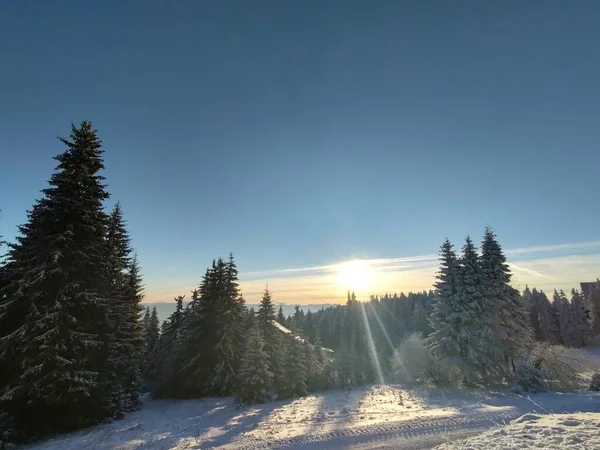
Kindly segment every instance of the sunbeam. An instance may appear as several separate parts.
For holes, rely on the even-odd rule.
[[[372,335],[369,323],[364,306],[363,302],[359,302],[360,307],[367,334],[369,348],[374,366],[378,379],[380,385],[385,385],[385,383],[383,375],[378,357],[375,345]]]
[[[381,329],[382,333],[383,333],[385,338],[392,349],[393,350],[395,350],[395,348],[392,341],[387,332],[387,331],[375,309],[371,304],[370,306],[372,311],[375,318]]]

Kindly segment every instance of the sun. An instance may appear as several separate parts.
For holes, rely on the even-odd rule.
[[[353,260],[340,264],[337,279],[339,285],[344,288],[355,291],[359,291],[367,289],[371,286],[374,276],[372,268],[366,261],[358,260]]]

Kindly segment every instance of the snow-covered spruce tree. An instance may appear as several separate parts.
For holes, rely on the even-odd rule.
[[[212,395],[229,395],[235,390],[239,365],[243,348],[243,338],[240,324],[245,308],[245,303],[239,289],[238,276],[238,270],[231,253],[228,261],[224,263],[224,278],[223,289],[219,301],[219,319],[218,340],[215,347],[218,364],[213,368],[209,384]]]
[[[108,336],[112,333],[105,313],[109,306],[110,285],[109,266],[106,260],[106,216],[102,209],[103,202],[108,196],[99,173],[103,168],[101,143],[89,122],[83,122],[79,128],[72,126],[70,140],[60,139],[68,149],[56,157],[58,165],[42,197],[28,214],[28,222],[20,227],[20,235],[10,249],[8,257],[8,281],[3,289],[0,334],[0,359],[15,358],[8,367],[2,364],[3,391],[0,396],[17,408],[11,408],[15,425],[29,437],[80,427],[99,422],[111,415],[111,391],[108,358]]]
[[[181,331],[181,346],[179,355],[174,360],[174,370],[180,383],[171,386],[175,397],[186,398],[200,397],[205,395],[209,352],[208,344],[203,341],[205,333],[210,335],[214,324],[206,321],[207,315],[214,315],[214,292],[216,288],[215,271],[217,262],[213,260],[211,268],[206,270],[199,288],[193,291],[191,301]]]
[[[195,397],[207,395],[216,396],[227,396],[235,392],[239,363],[243,351],[242,344],[242,337],[244,313],[244,302],[239,292],[236,266],[231,256],[227,262],[219,258],[206,273],[199,291],[199,299],[191,303],[184,331],[182,355],[178,364],[182,379],[186,382],[182,386],[187,397]]]
[[[317,392],[322,390],[326,387],[325,372],[325,357],[322,348],[319,335],[317,334],[315,338],[315,343],[311,346],[307,341],[305,344],[306,365],[307,375],[307,384],[308,392]]]
[[[250,329],[245,344],[238,376],[238,381],[236,389],[236,399],[241,404],[265,403],[272,399],[271,389],[273,382],[273,374],[270,369],[268,361],[269,356],[264,347],[265,346],[259,322],[255,321],[253,325]]]
[[[436,276],[436,287],[432,313],[430,317],[430,324],[433,331],[427,340],[435,357],[456,365],[462,358],[460,333],[462,328],[461,306],[459,302],[458,291],[460,282],[458,273],[459,267],[457,256],[450,242],[447,238],[440,248],[440,268]]]
[[[274,384],[269,388],[277,387],[281,378],[282,355],[281,350],[281,333],[273,324],[276,318],[274,305],[272,301],[270,292],[267,287],[263,295],[257,315],[258,326],[264,341],[264,347],[267,357],[267,361],[269,369],[273,376],[272,380]]]
[[[284,326],[285,326],[285,321],[286,321],[282,306],[280,305],[277,316],[277,322]]]
[[[539,341],[543,340],[542,330],[540,322],[540,310],[538,302],[538,294],[536,289],[530,290],[527,285],[522,294],[522,300],[529,313],[529,319],[530,323],[533,333],[534,338]]]
[[[485,295],[483,277],[479,256],[471,239],[467,236],[458,270],[459,281],[457,295],[461,325],[459,333],[459,345],[461,352],[461,357],[464,362],[462,369],[464,376],[464,382],[469,385],[485,382],[499,375],[498,364],[500,358],[499,353],[493,345],[493,332],[491,327],[495,325],[490,322],[486,314],[489,307],[489,300]]]
[[[284,346],[285,352],[284,372],[278,394],[278,399],[285,399],[307,395],[308,390],[307,383],[307,378],[306,357],[304,343],[300,341],[295,333],[286,337]]]
[[[484,308],[477,254],[471,240],[467,239],[462,258],[458,260],[451,243],[447,240],[442,245],[440,255],[440,269],[437,276],[436,290],[432,314],[430,320],[433,331],[427,340],[431,348],[432,354],[447,368],[460,371],[467,383],[480,382],[487,371],[488,357],[484,347],[487,341],[484,334],[485,326],[481,321],[484,317],[483,312]]]
[[[10,392],[11,386],[18,378],[20,372],[19,367],[20,360],[19,356],[15,351],[17,342],[13,341],[4,342],[0,341],[0,366],[2,369],[2,376],[0,376],[0,448],[17,438],[14,423],[14,411],[11,407],[16,405],[10,396],[6,396],[6,393]],[[0,257],[0,336],[11,334],[15,328],[22,325],[21,318],[28,312],[24,309],[20,314],[15,308],[16,304],[8,308],[7,295],[5,288],[9,281],[8,274],[8,267],[5,263],[3,251]],[[0,235],[0,249],[5,244]]]
[[[532,333],[527,309],[518,291],[509,284],[512,276],[501,248],[492,230],[488,227],[485,231],[481,249],[480,265],[482,274],[482,284],[486,301],[486,317],[487,329],[491,334],[489,344],[503,354],[505,374],[510,375],[514,372],[514,359],[525,352],[529,346],[532,338]]]
[[[149,306],[145,306],[144,312],[142,320],[142,326],[144,331],[144,335],[146,339],[147,332],[149,328],[150,324],[151,311]]]
[[[124,372],[120,378],[124,389],[124,400],[123,407],[125,412],[137,410],[141,407],[140,394],[143,377],[144,361],[144,353],[146,340],[142,322],[140,320],[140,315],[143,308],[141,304],[143,297],[143,287],[137,255],[134,256],[126,270],[123,282],[123,298],[125,302],[123,326],[123,334],[126,338],[123,342],[123,350],[127,352],[124,358]]]
[[[592,325],[589,321],[586,312],[586,301],[582,293],[573,289],[571,299],[571,313],[573,326],[577,331],[577,340],[576,347],[583,347],[591,344],[593,340],[593,334]]]
[[[139,398],[141,361],[144,348],[144,331],[139,321],[139,316],[142,308],[140,304],[143,297],[138,263],[136,259],[132,261],[130,239],[124,221],[120,204],[117,203],[108,218],[107,233],[107,260],[110,266],[110,280],[111,290],[108,314],[110,326],[113,331],[109,336],[109,363],[111,367],[110,373],[115,377],[111,382],[113,389],[113,413],[114,417],[120,417],[126,412],[139,409],[140,403]]]
[[[560,325],[557,311],[556,311],[546,295],[543,291],[536,291],[537,301],[539,312],[539,320],[542,336],[542,340],[551,344],[560,344]]]
[[[563,320],[565,320],[564,314],[562,310],[563,308],[563,302],[561,297],[555,288],[552,299],[552,309],[555,315],[555,319],[558,330],[557,334],[558,338],[558,343],[564,345],[563,332]]]
[[[558,310],[560,321],[561,338],[564,345],[570,347],[577,347],[579,340],[579,333],[576,325],[574,322],[574,316],[571,303],[568,300],[565,294],[562,290],[558,292],[555,289],[553,298],[553,302],[556,306]]]
[[[146,380],[154,381],[156,377],[156,368],[158,347],[158,343],[160,335],[160,322],[158,318],[156,307],[153,307],[148,319],[144,315],[144,320],[147,324],[144,335],[145,335],[143,373]]]
[[[157,385],[154,394],[157,397],[172,397],[176,396],[176,387],[179,382],[176,364],[181,351],[181,338],[185,316],[185,311],[183,305],[184,296],[182,295],[175,298],[176,308],[172,315],[162,324],[158,345],[156,368]]]

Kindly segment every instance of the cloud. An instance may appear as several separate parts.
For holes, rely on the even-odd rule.
[[[565,244],[509,249],[505,250],[513,275],[513,285],[520,290],[526,285],[547,291],[558,289],[569,291],[573,288],[578,288],[580,282],[594,280],[600,276],[600,252],[589,254],[571,254],[578,251],[583,253],[600,248],[600,241]],[[244,296],[249,303],[259,302],[267,283],[276,303],[345,303],[347,289],[338,284],[337,276],[344,262],[308,267],[278,269],[240,273],[240,283]],[[361,260],[364,264],[368,264],[374,275],[371,286],[362,292],[355,292],[359,298],[366,299],[372,294],[415,292],[433,288],[438,265],[438,255],[429,255]],[[148,286],[148,301],[169,299],[196,286],[198,281],[192,280],[188,283],[172,283],[160,286]]]
[[[515,254],[531,253],[546,252],[550,252],[568,250],[589,249],[596,248],[600,248],[600,241],[589,241],[591,242],[574,243],[532,247],[528,247],[513,249],[509,249],[505,250],[506,255]]]
[[[599,276],[595,271],[600,265],[600,254],[548,256],[554,254],[600,248],[600,241],[589,242],[525,247],[505,250],[513,275],[513,285],[522,290],[526,284],[546,290],[561,289],[568,290],[579,287],[579,283],[588,279],[595,279]],[[336,278],[344,262],[310,267],[278,269],[241,274],[242,285],[249,298],[261,295],[267,283],[276,301],[305,303],[317,301],[321,299],[345,301],[346,289],[338,285]],[[369,265],[375,274],[372,286],[364,292],[356,292],[360,297],[365,298],[372,294],[429,290],[433,288],[438,265],[438,255],[429,254],[416,256],[392,258],[366,259],[360,261]],[[527,256],[538,256],[535,258],[527,258]]]

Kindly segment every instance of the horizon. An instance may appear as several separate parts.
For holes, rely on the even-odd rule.
[[[399,294],[403,293],[428,291],[434,288],[434,278],[438,269],[438,254],[430,254],[410,257],[367,260],[359,260],[371,269],[373,280],[365,287],[358,289],[349,284],[339,284],[340,273],[347,261],[322,266],[276,269],[257,272],[245,272],[240,269],[240,287],[247,303],[259,303],[263,293],[267,286],[276,304],[300,305],[345,304],[347,291],[355,291],[358,300],[368,300],[371,295]],[[600,240],[579,243],[504,249],[508,263],[513,274],[512,285],[521,292],[527,285],[542,291],[551,296],[554,289],[568,293],[573,289],[580,291],[580,282],[595,281],[598,277],[597,268],[600,264]],[[163,298],[171,298],[185,294],[189,299],[189,292],[199,285],[190,281],[188,290],[180,289],[179,294],[174,290],[165,291],[157,296],[144,298],[144,303],[169,302]],[[402,283],[402,274],[411,276],[409,284]]]
[[[523,2],[440,2],[435,8],[421,2],[308,1],[212,2],[180,1],[175,7],[161,0],[84,2],[0,2],[0,48],[7,62],[0,81],[0,147],[6,156],[0,166],[0,192],[11,193],[0,200],[0,235],[10,243],[56,167],[52,157],[65,150],[55,136],[67,136],[70,124],[89,119],[103,142],[106,183],[111,194],[106,209],[120,201],[135,252],[139,255],[147,303],[190,293],[214,258],[233,253],[240,272],[240,285],[247,302],[257,302],[267,284],[277,303],[344,302],[349,289],[359,297],[433,289],[439,247],[447,236],[459,252],[468,234],[478,243],[486,225],[493,226],[514,274],[513,285],[521,291],[526,285],[550,292],[555,288],[567,291],[600,277],[600,216],[594,184],[600,164],[598,115],[600,67],[597,54],[599,3],[585,0],[571,3],[556,0]]]

